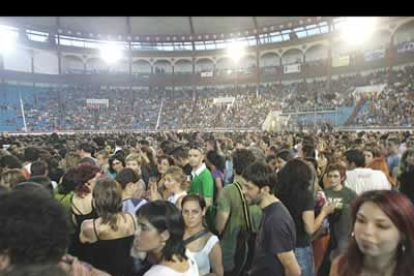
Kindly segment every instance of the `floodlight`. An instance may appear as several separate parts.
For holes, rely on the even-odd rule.
[[[343,39],[348,43],[354,45],[359,45],[367,41],[370,37],[375,29],[377,23],[377,19],[374,17],[350,17],[345,20],[343,27],[341,29]]]
[[[13,50],[15,46],[18,34],[15,32],[2,26],[0,26],[0,42],[1,40],[0,47],[0,53],[7,53]]]
[[[101,57],[105,62],[110,63],[115,63],[121,59],[122,57],[122,50],[121,46],[120,46],[115,43],[110,42],[103,45],[100,48]]]
[[[239,61],[244,55],[245,54],[244,47],[241,43],[237,42],[234,42],[230,44],[227,50],[228,56],[236,63],[240,62]]]

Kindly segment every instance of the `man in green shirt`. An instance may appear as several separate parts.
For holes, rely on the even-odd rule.
[[[190,194],[196,194],[201,195],[205,198],[207,208],[212,205],[213,201],[214,189],[214,180],[211,173],[207,168],[204,162],[203,163],[204,157],[204,152],[202,148],[195,145],[190,148],[189,153],[189,164],[193,169],[191,173],[192,179],[190,189]]]
[[[244,223],[244,218],[242,200],[239,192],[235,184],[225,185],[220,194],[217,203],[216,228],[221,236],[221,243],[223,260],[224,276],[233,275],[235,267],[235,262],[234,262],[236,251],[237,241],[237,237],[241,228]],[[232,157],[233,161],[233,168],[235,177],[233,182],[237,182],[243,185],[244,180],[241,175],[244,169],[255,161],[254,155],[250,150],[244,149],[239,149],[234,152]],[[260,208],[256,205],[250,205],[249,208],[253,231],[257,232],[259,228],[262,212]]]

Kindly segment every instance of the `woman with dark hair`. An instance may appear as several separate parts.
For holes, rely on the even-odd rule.
[[[149,162],[146,167],[146,169],[148,173],[148,178],[152,176],[156,176],[157,174],[157,163],[156,159],[152,150],[149,146],[143,146],[141,149],[143,153],[147,158],[149,161]],[[144,181],[148,184],[149,179],[144,179]]]
[[[138,255],[137,252],[146,252],[148,261],[153,265],[143,276],[199,276],[197,265],[193,259],[186,253],[186,249],[183,241],[184,231],[184,223],[178,208],[172,203],[165,201],[156,201],[145,204],[137,211],[138,231],[136,231],[132,252],[133,255]]]
[[[119,183],[111,179],[104,179],[97,181],[96,186],[92,192],[94,205],[99,218],[82,221],[80,235],[80,242],[92,244],[90,253],[91,257],[91,264],[97,268],[105,271],[114,276],[124,276],[133,274],[133,262],[130,256],[130,251],[136,229],[137,228],[135,218],[133,215],[122,211],[122,189]]]
[[[216,199],[220,192],[223,187],[224,178],[225,162],[225,158],[219,154],[215,151],[208,151],[206,155],[206,164],[210,170],[214,179],[215,183],[215,193],[216,195],[215,197]]]
[[[401,159],[401,162],[399,170],[400,172],[398,178],[397,178],[400,189],[400,193],[401,192],[407,196],[411,201],[414,205],[414,149],[407,149],[404,153]]]
[[[80,165],[77,169],[77,180],[78,182],[73,194],[70,198],[71,207],[70,210],[72,214],[71,217],[75,227],[75,232],[72,237],[71,242],[72,242],[69,248],[69,254],[77,256],[81,260],[88,262],[90,262],[90,257],[88,253],[89,247],[80,243],[79,237],[81,224],[84,220],[97,218],[97,214],[92,202],[92,193],[95,186],[96,182],[102,175],[100,169],[92,165],[86,163]]]
[[[113,155],[108,159],[109,168],[108,166],[108,172],[107,176],[112,179],[115,179],[116,175],[126,166],[125,161],[123,154],[118,153]]]
[[[279,151],[276,153],[276,165],[277,171],[281,170],[285,164],[293,158],[293,156],[291,152],[288,150],[284,149]]]
[[[54,156],[50,159],[49,164],[49,178],[57,183],[59,183],[65,171],[61,168],[60,169],[60,164],[59,166],[61,160],[60,156]]]
[[[279,198],[289,211],[295,223],[296,229],[296,243],[295,254],[302,271],[302,276],[315,276],[314,259],[314,255],[312,250],[310,237],[320,228],[324,219],[335,210],[332,204],[325,204],[316,218],[314,208],[315,207],[313,191],[312,187],[315,181],[315,175],[309,164],[302,160],[298,159],[291,159],[277,174],[278,182],[275,188],[275,195]]]
[[[61,181],[58,186],[58,191],[55,195],[55,198],[64,206],[68,213],[70,213],[71,207],[71,198],[73,195],[75,189],[79,183],[77,168],[71,168],[65,173],[61,179]]]
[[[353,231],[348,247],[345,253],[337,258],[332,266],[331,272],[330,276],[361,276],[365,275],[398,276],[409,276],[413,275],[414,265],[413,259],[414,249],[414,207],[408,198],[396,191],[384,190],[374,190],[362,194],[354,203],[352,211]]]
[[[182,214],[185,226],[184,241],[188,250],[193,254],[198,267],[199,272],[201,276],[209,274],[211,276],[215,275],[219,276],[223,276],[222,253],[218,237],[207,230],[204,224],[204,219],[206,212],[206,204],[204,199],[197,195],[188,195],[182,199]]]
[[[169,168],[174,165],[174,160],[171,156],[165,155],[161,155],[163,156],[158,157],[157,165],[158,177],[159,175],[156,185],[158,193],[159,193],[165,201],[168,197],[170,195],[165,186],[165,175]],[[156,193],[151,196],[151,200],[156,200],[161,198],[158,198],[158,194]],[[154,185],[154,183],[150,181],[149,186]]]

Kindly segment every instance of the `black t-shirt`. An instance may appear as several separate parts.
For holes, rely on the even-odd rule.
[[[280,253],[292,251],[295,249],[296,238],[295,225],[293,220],[283,203],[279,201],[271,204],[263,209],[263,214],[259,231],[257,235],[255,254],[251,270],[249,275],[254,276],[264,275],[267,276],[284,276],[284,267],[276,255]]]
[[[302,196],[300,202],[296,203],[300,205],[298,209],[299,209],[299,213],[295,215],[291,213],[293,219],[295,223],[297,236],[296,237],[296,247],[306,247],[310,246],[310,236],[306,231],[304,225],[303,217],[302,216],[304,211],[313,211],[315,206],[315,201],[313,195],[311,191],[307,191],[302,194]]]
[[[352,221],[351,206],[353,201],[357,198],[357,194],[352,190],[344,186],[340,191],[335,191],[331,189],[325,190],[326,197],[330,203],[336,203],[342,205],[337,207],[334,213],[329,216],[329,220],[331,229],[331,242],[334,242],[333,250],[333,255],[335,257],[344,251],[347,247],[351,232],[352,232]]]
[[[183,168],[184,173],[188,176],[191,176],[191,173],[193,169],[189,164],[186,164]]]

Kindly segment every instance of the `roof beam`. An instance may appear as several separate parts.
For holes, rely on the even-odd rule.
[[[128,34],[130,35],[131,33],[131,25],[130,18],[128,15],[126,18],[127,33]]]
[[[257,18],[256,17],[252,17],[255,29],[257,29],[258,31],[259,27],[258,25]]]
[[[188,17],[189,21],[190,28],[191,34],[195,34],[194,27],[192,19],[192,17]]]

